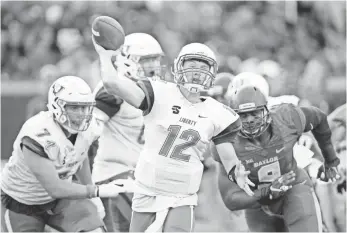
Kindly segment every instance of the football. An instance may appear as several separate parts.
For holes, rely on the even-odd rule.
[[[114,19],[110,17],[106,16],[100,16],[96,18],[95,18],[92,24],[92,35],[96,43],[102,47],[107,50],[116,50],[120,48],[124,43],[125,35],[124,31],[121,25]]]

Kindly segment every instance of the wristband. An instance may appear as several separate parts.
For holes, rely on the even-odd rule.
[[[95,188],[95,197],[99,197],[99,185],[96,185]]]
[[[92,198],[96,197],[96,187],[98,186],[92,185],[86,185],[87,193],[87,198]]]

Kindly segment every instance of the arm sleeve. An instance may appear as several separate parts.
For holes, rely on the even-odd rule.
[[[239,118],[234,122],[232,123],[228,126],[221,132],[217,135],[213,137],[212,136],[212,140],[215,144],[216,145],[227,142],[232,142],[239,131],[241,129],[242,125],[240,118]]]
[[[153,107],[154,103],[154,99],[155,99],[153,87],[151,82],[149,79],[145,79],[137,82],[137,85],[142,89],[145,94],[145,97],[139,108],[140,109],[143,111],[143,115],[146,115],[150,113]]]
[[[326,162],[328,163],[332,163],[337,160],[337,157],[331,141],[331,131],[327,119],[327,115],[319,109],[315,107],[301,107],[300,109],[305,116],[304,131],[305,133],[311,130],[314,136],[318,143]]]
[[[108,115],[110,118],[114,116],[119,110],[123,101],[121,98],[115,96],[108,93],[104,87],[101,87],[97,93],[96,92],[95,99],[96,103],[96,107]]]
[[[38,142],[31,138],[27,136],[26,136],[22,138],[21,148],[25,147],[29,150],[38,155],[44,158],[49,158],[42,145],[41,146]]]

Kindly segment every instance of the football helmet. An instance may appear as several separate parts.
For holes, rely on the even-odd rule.
[[[94,96],[88,84],[82,79],[78,77],[74,76],[63,76],[55,81],[51,86],[48,93],[48,103],[47,105],[48,109],[53,115],[56,121],[65,129],[69,132],[73,134],[83,131],[87,130],[90,124],[92,118],[92,114],[95,103]]]
[[[234,77],[231,83],[231,87],[230,85],[229,88],[233,93],[233,90],[239,89],[241,86],[250,85],[257,87],[265,96],[266,99],[268,99],[269,95],[269,85],[265,78],[255,73],[249,72],[242,72]]]
[[[276,62],[271,60],[266,60],[259,63],[257,69],[257,73],[267,78],[278,78],[282,75],[283,71],[283,70],[280,65]]]
[[[213,51],[207,46],[203,44],[199,43],[192,43],[183,47],[177,57],[174,61],[173,73],[174,77],[174,81],[179,85],[185,88],[190,92],[195,93],[200,92],[204,90],[208,90],[209,88],[213,87],[216,74],[218,68],[215,55]],[[198,68],[191,68],[183,69],[184,62],[189,60],[195,60],[204,62],[209,65],[209,70],[205,70]],[[190,81],[187,77],[187,73],[191,73],[199,75],[199,81],[198,83]]]
[[[140,78],[156,76],[162,77],[164,73],[166,66],[162,65],[162,60],[164,56],[164,53],[159,43],[155,38],[148,34],[144,33],[132,33],[125,37],[124,45],[122,47],[122,52],[128,58],[134,62],[134,64],[131,69],[135,69],[129,72]]]
[[[271,120],[267,106],[267,101],[266,97],[260,89],[254,86],[250,85],[246,85],[234,90],[231,96],[230,106],[235,112],[239,114],[242,122],[241,136],[248,138],[254,138],[260,136],[267,128],[270,124]],[[251,119],[248,117],[243,117],[243,114],[247,114],[251,112],[257,112],[261,109],[261,115],[257,114],[252,115]]]

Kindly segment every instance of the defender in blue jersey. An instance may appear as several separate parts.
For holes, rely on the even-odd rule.
[[[291,104],[281,104],[269,111],[266,106],[267,102],[263,93],[257,88],[253,86],[244,86],[232,92],[231,106],[240,116],[242,123],[242,129],[232,142],[237,156],[245,167],[250,172],[249,179],[256,184],[254,191],[254,196],[249,196],[234,183],[228,179],[234,180],[233,174],[229,175],[220,168],[219,181],[220,191],[225,205],[231,210],[245,209],[246,218],[250,231],[288,231],[315,232],[320,230],[320,215],[317,211],[318,205],[314,198],[311,179],[303,169],[298,167],[293,155],[293,147],[303,132],[311,131],[317,140],[325,160],[324,167],[324,180],[336,180],[338,176],[336,167],[340,162],[336,155],[330,139],[331,133],[327,120],[327,116],[316,107],[296,107]],[[216,160],[221,161],[216,154]]]

